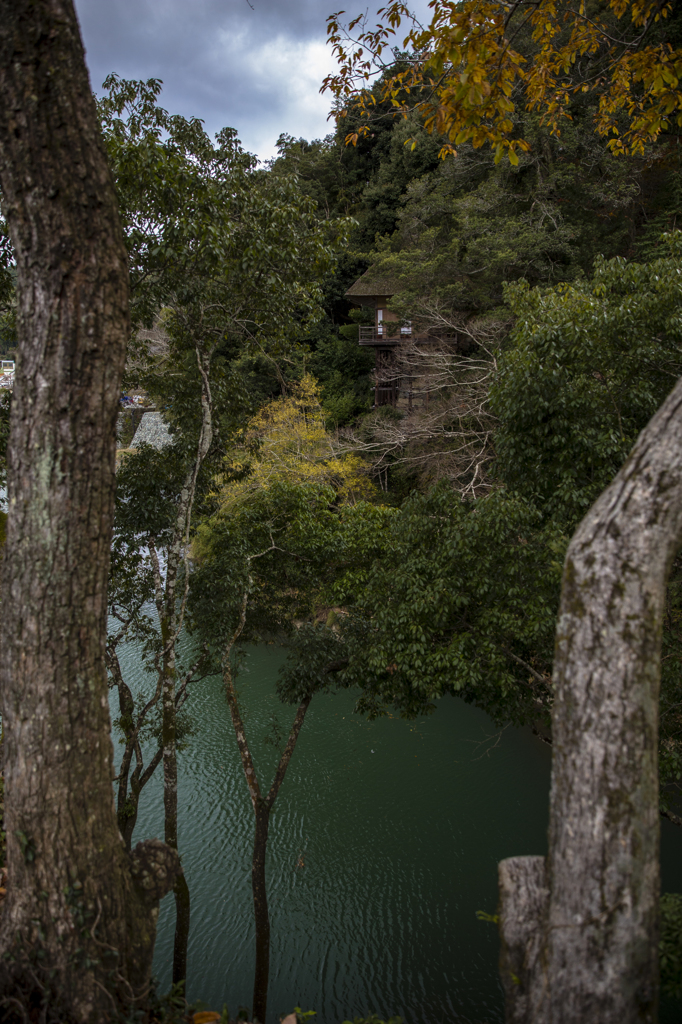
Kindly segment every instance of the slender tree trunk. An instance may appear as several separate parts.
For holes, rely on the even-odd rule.
[[[262,802],[255,810],[255,823],[252,868],[252,884],[256,938],[256,959],[255,966],[252,1016],[254,1021],[258,1021],[264,1024],[267,1006],[270,954],[270,928],[265,871],[270,809]]]
[[[164,837],[166,844],[174,850],[178,849],[177,757],[176,742],[175,667],[175,645],[174,642],[164,658],[162,690],[162,737],[164,792]],[[187,938],[189,931],[189,914],[190,910],[189,889],[183,875],[178,877],[174,889],[176,909],[176,922],[174,946],[172,980],[174,985],[186,980]],[[166,624],[162,623],[162,632],[164,643],[168,643],[166,636]],[[184,887],[180,886],[180,877],[184,880]],[[171,619],[171,628],[176,624]]]
[[[138,762],[130,778],[129,790],[123,796],[119,790],[119,801],[117,809],[117,816],[119,827],[126,848],[129,852],[132,847],[132,839],[138,816],[140,795],[143,789],[156,770],[162,759],[162,747],[158,749],[146,768],[143,769],[142,760],[139,742],[134,745]]]
[[[106,588],[112,527],[116,419],[128,328],[127,264],[112,182],[105,158],[72,0],[0,0],[0,190],[17,260],[19,345],[8,462],[9,517],[3,571],[3,641],[0,662],[2,714],[5,736],[5,819],[9,881],[0,930],[0,1013],[42,1006],[47,1020],[100,1022],[117,1009],[146,999],[155,934],[155,902],[174,881],[178,858],[161,844],[148,844],[129,858],[119,834],[112,796],[113,759],[104,655],[106,632]]]
[[[140,795],[143,788],[151,778],[162,759],[163,744],[159,748],[145,769],[138,735],[150,711],[155,707],[161,694],[161,682],[151,698],[136,715],[135,703],[132,694],[123,677],[117,653],[117,642],[106,647],[106,663],[119,695],[120,725],[126,740],[118,774],[117,817],[120,832],[129,853],[132,846],[132,838],[137,820]],[[130,769],[134,756],[135,766],[131,776]]]
[[[117,806],[117,818],[120,832],[127,850],[131,852],[132,846],[132,839],[138,815],[139,797],[138,778],[136,777],[137,767],[130,780],[130,791],[122,806]]]
[[[139,798],[139,780],[141,765],[139,758],[131,777],[130,772],[133,757],[139,748],[136,743],[137,733],[133,720],[135,706],[131,691],[123,679],[116,651],[107,648],[106,655],[107,666],[112,674],[118,692],[121,727],[126,737],[126,743],[119,768],[117,802],[117,818],[120,832],[127,850],[131,850],[133,833],[137,817],[137,810]]]
[[[554,675],[553,760],[548,863],[545,875],[540,860],[530,857],[526,871],[516,866],[517,885],[507,877],[501,929],[513,946],[513,920],[519,921],[518,935],[525,929],[529,954],[525,1017],[514,1016],[514,985],[508,1005],[508,1019],[544,1024],[653,1024],[657,1013],[658,961],[659,835],[657,748],[661,637],[667,575],[682,538],[682,385],[681,381],[639,438],[628,461],[579,526],[566,556],[557,632]],[[547,890],[546,898],[537,900],[538,918],[530,925],[523,879],[533,876],[536,891]],[[539,955],[532,954],[539,930],[543,936]]]
[[[244,627],[248,592],[243,599],[239,624],[231,641],[223,656],[223,680],[243,769],[255,817],[254,842],[252,864],[252,884],[256,937],[256,957],[252,1014],[253,1020],[265,1024],[267,1005],[270,953],[270,931],[265,870],[270,813],[278,794],[294,751],[312,696],[306,696],[297,709],[285,749],[281,756],[268,795],[263,799],[248,743],[234,685],[230,660],[230,654]]]
[[[172,974],[173,984],[185,983],[187,975],[187,954],[190,923],[190,893],[184,873],[177,877],[174,888],[176,912],[176,925],[175,930]]]
[[[162,662],[162,736],[163,758],[165,843],[174,850],[178,850],[177,752],[176,737],[176,645],[183,625],[188,587],[188,569],[186,561],[198,474],[211,445],[213,433],[211,392],[208,374],[211,358],[196,345],[197,362],[202,381],[202,422],[195,460],[187,475],[181,492],[173,534],[167,555],[165,592],[157,601],[163,647]],[[175,985],[186,981],[188,941],[190,924],[190,893],[186,879],[182,873],[177,878],[174,888],[176,911],[172,980]],[[184,592],[178,609],[177,585],[183,557],[185,561]]]
[[[176,736],[175,644],[173,644],[164,662],[163,679],[163,722],[162,726],[163,754],[165,843],[174,850],[178,849],[177,749]],[[190,921],[190,893],[184,873],[177,876],[174,889],[176,912],[172,977],[173,985],[185,982],[187,969],[187,951]]]

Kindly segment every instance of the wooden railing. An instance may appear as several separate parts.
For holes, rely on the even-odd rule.
[[[359,326],[359,345],[394,345],[412,336],[410,328],[397,328],[389,333],[387,323],[377,328],[373,326]]]

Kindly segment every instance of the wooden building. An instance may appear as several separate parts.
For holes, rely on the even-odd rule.
[[[400,325],[397,316],[388,309],[388,303],[395,290],[394,283],[387,279],[371,278],[366,273],[357,280],[345,294],[347,299],[359,306],[368,306],[374,310],[374,326],[359,326],[359,342],[361,346],[371,347],[375,350],[374,399],[374,406],[397,405],[402,383],[405,392],[405,382],[400,379],[396,356],[397,350],[401,343],[412,336],[411,325],[407,324]]]

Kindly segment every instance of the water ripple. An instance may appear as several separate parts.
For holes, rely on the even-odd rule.
[[[297,1005],[317,1011],[316,1024],[333,1024],[374,1011],[384,1017],[398,1012],[411,1024],[497,1024],[503,1020],[496,928],[476,920],[475,910],[495,911],[497,863],[503,856],[545,852],[549,754],[531,735],[508,729],[493,748],[494,726],[484,714],[456,699],[443,699],[434,716],[414,724],[391,718],[370,724],[352,714],[353,694],[314,698],[271,820],[267,868],[272,931],[269,1024]],[[188,994],[219,1010],[225,1001],[233,1012],[251,1003],[254,935],[250,882],[253,815],[219,678],[198,683],[190,701],[196,732],[179,761],[179,842],[192,899]],[[249,674],[238,679],[261,787],[269,787],[277,756],[263,740],[274,713],[287,730],[294,710],[280,706],[272,691],[282,654],[274,647],[259,647],[249,652]],[[172,898],[165,898],[161,911],[154,965],[163,989],[169,988],[174,921]],[[163,834],[161,776],[144,791],[135,839]],[[131,687],[145,684],[135,652],[127,651],[123,667]]]

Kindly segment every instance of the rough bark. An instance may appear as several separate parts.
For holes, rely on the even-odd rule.
[[[531,1017],[533,1024],[571,1024],[591,1020],[606,1024],[641,1024],[656,1020],[658,976],[659,831],[657,749],[660,648],[667,575],[682,538],[682,381],[640,436],[628,461],[579,526],[566,557],[557,632],[554,675],[553,754],[548,870],[549,905],[543,943],[543,970]]]
[[[8,461],[9,518],[3,572],[3,641],[0,664],[5,750],[7,855],[10,881],[0,932],[0,1003],[8,1012],[37,1002],[58,1020],[94,1021],[145,997],[151,967],[158,895],[174,882],[178,857],[160,843],[150,862],[148,846],[129,857],[118,831],[112,791],[113,759],[105,671],[106,587],[112,526],[116,419],[128,329],[128,300],[126,256],[72,0],[0,0],[0,190],[17,260],[19,344]],[[151,886],[148,867],[153,861],[164,884]]]
[[[549,893],[547,888],[546,863],[544,857],[521,857],[504,860],[499,865],[499,917],[501,946],[499,967],[502,984],[505,994],[505,1024],[522,1024],[534,1020],[535,1004],[541,991],[543,971],[542,952],[543,926],[546,920]]]

